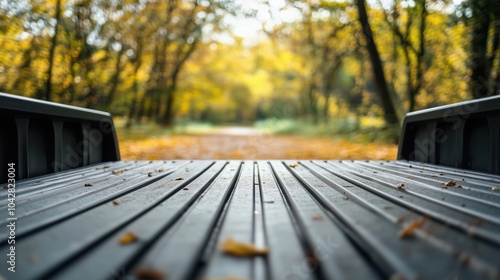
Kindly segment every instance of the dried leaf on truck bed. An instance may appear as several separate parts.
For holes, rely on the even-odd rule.
[[[123,172],[123,170],[115,170],[111,172],[113,173],[112,174],[116,175],[124,173]]]
[[[256,247],[253,243],[243,242],[237,241],[230,237],[229,237],[221,244],[220,248],[224,253],[236,256],[243,257],[247,257],[267,255],[268,251],[267,247],[260,248]]]
[[[182,177],[179,177],[175,178],[175,180],[184,180],[184,178]]]
[[[494,187],[490,190],[495,191],[500,191],[500,188],[496,187]]]
[[[298,166],[298,164],[296,163],[292,163],[294,164],[290,164],[290,167],[294,168]]]
[[[114,205],[119,205],[119,202],[117,200],[113,200],[112,203]]]
[[[423,217],[413,221],[404,227],[399,233],[399,237],[402,238],[406,238],[412,236],[414,231],[422,226],[427,219],[427,217]]]
[[[456,180],[453,179],[447,182],[441,184],[445,186],[445,187],[454,186],[456,185]]]
[[[129,231],[130,232],[126,232],[123,236],[119,238],[118,242],[122,245],[126,245],[137,241],[138,239],[138,238],[134,233]]]
[[[148,175],[148,177],[153,177],[153,172],[149,172]]]
[[[399,189],[403,189],[405,186],[405,184],[403,183],[401,183],[397,185],[398,190]]]
[[[166,274],[165,271],[149,268],[138,268],[134,270],[134,272],[135,276],[139,279],[150,280],[160,280],[165,279]]]
[[[94,186],[92,185],[93,184],[87,183],[83,186],[88,187]]]
[[[318,221],[324,220],[324,217],[322,215],[318,214],[316,216],[315,214],[312,218],[313,220]]]
[[[156,171],[160,173],[164,171],[164,169],[162,168],[161,168]]]

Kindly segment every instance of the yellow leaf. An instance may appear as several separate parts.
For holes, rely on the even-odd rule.
[[[292,164],[290,164],[290,167],[294,168],[298,166],[298,164],[296,163]]]
[[[139,279],[158,280],[165,279],[166,273],[163,271],[150,268],[138,268],[134,270],[134,272],[135,276]]]
[[[112,174],[116,175],[124,173],[123,172],[123,170],[115,170],[111,172],[113,173]]]
[[[451,180],[445,183],[442,183],[443,185],[447,187],[450,186],[455,186],[456,184],[456,180]]]
[[[137,236],[133,233],[131,232],[126,232],[123,236],[119,238],[118,242],[122,245],[126,245],[137,241],[138,240]]]
[[[399,237],[402,238],[406,238],[412,236],[414,231],[422,226],[427,219],[428,218],[424,217],[413,221],[403,228],[399,233]]]
[[[236,256],[243,257],[247,257],[267,255],[268,251],[267,247],[260,248],[256,247],[253,243],[235,241],[233,238],[229,237],[221,244],[220,248],[224,253]]]

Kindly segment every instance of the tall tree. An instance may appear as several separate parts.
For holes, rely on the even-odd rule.
[[[425,53],[425,41],[426,21],[428,13],[426,0],[419,0],[415,1],[415,6],[409,6],[404,9],[401,9],[399,0],[395,0],[392,9],[389,13],[383,9],[385,19],[395,36],[399,41],[399,46],[402,50],[404,55],[406,72],[406,90],[408,97],[409,104],[408,111],[413,111],[415,108],[415,101],[416,97],[422,88],[425,69],[424,57]],[[412,39],[412,26],[417,23],[417,39]],[[406,14],[406,23],[402,23],[403,20],[401,16],[403,10]],[[383,2],[379,0],[379,5],[383,8]]]
[[[54,61],[55,51],[57,46],[59,23],[60,23],[61,7],[61,0],[57,0],[56,3],[54,21],[55,19],[54,30],[54,34],[52,38],[50,47],[49,52],[48,65],[47,78],[45,88],[45,99],[49,101],[52,99],[52,80],[54,65]]]
[[[472,12],[472,25],[470,59],[470,87],[474,98],[479,98],[494,95],[496,89],[495,80],[500,80],[500,66],[497,65],[497,74],[493,68],[495,60],[500,56],[498,53],[500,42],[500,2],[497,0],[469,0],[468,5]],[[490,34],[493,34],[493,38],[491,38]],[[491,47],[487,50],[489,44]],[[496,75],[496,79],[492,76]]]
[[[398,124],[398,119],[395,108],[390,95],[385,76],[381,59],[376,45],[366,9],[365,0],[356,0],[356,4],[358,9],[358,18],[366,43],[366,49],[367,49],[372,67],[374,83],[384,111],[384,120],[389,125],[394,125]]]

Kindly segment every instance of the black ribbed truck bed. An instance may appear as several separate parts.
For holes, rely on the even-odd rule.
[[[500,99],[495,98],[461,104],[408,115],[404,122],[398,161],[306,160],[237,160],[121,161],[111,117],[107,114],[64,106],[68,114],[50,114],[57,105],[1,94],[0,105],[6,101],[30,104],[31,109],[2,110],[1,142],[2,188],[0,193],[1,233],[0,254],[4,259],[0,274],[6,279],[500,279],[500,177],[498,169],[499,115]],[[46,150],[34,150],[29,138],[34,135],[45,138]],[[474,106],[475,110],[464,115],[459,106]],[[102,136],[100,142],[88,138],[92,133]],[[45,133],[32,133],[41,123]],[[443,117],[443,112],[451,108],[452,114]]]

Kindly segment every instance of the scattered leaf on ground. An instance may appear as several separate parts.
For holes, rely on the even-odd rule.
[[[495,191],[500,191],[500,188],[498,187],[494,187],[490,190]]]
[[[237,241],[230,237],[229,237],[221,244],[220,248],[224,253],[236,256],[243,257],[249,257],[267,255],[268,251],[267,247],[259,248],[254,245],[254,244],[246,242],[241,242]]]
[[[119,202],[117,200],[113,200],[112,203],[114,205],[119,205]]]
[[[126,232],[123,236],[121,236],[118,241],[120,245],[126,245],[137,241],[138,239],[136,235],[132,232],[128,231],[130,232]]]
[[[294,168],[298,166],[298,164],[296,163],[292,163],[294,164],[290,164],[290,167]]]
[[[272,200],[267,200],[269,201],[264,201],[264,203],[266,203],[271,204],[275,202]]]
[[[427,219],[426,217],[422,217],[413,221],[404,227],[399,233],[399,237],[402,238],[406,238],[412,236],[414,231],[422,226]]]
[[[403,183],[401,183],[396,186],[398,187],[396,188],[401,189],[405,187],[405,184]]]
[[[316,214],[318,215],[315,215],[311,218],[314,220],[319,221],[324,220],[324,217],[322,215]]]
[[[96,168],[96,170],[98,170],[110,168],[110,166],[106,165],[108,166],[105,166],[101,168]]]
[[[93,184],[87,183],[83,186],[88,187],[94,186],[92,185]]]
[[[123,170],[115,170],[111,172],[113,173],[112,174],[116,175],[124,173],[123,172]]]
[[[156,171],[160,173],[163,172],[165,171],[163,170],[165,169],[161,168]]]
[[[134,272],[135,276],[139,279],[150,280],[160,280],[165,279],[166,273],[165,271],[149,268],[138,268],[134,270]]]
[[[189,188],[188,187],[184,187],[183,190],[189,190]]]
[[[151,172],[149,172],[148,175],[148,177],[153,177],[153,173]]]
[[[182,177],[179,177],[175,178],[175,180],[184,180],[184,178]]]
[[[445,186],[447,187],[451,186],[455,186],[456,184],[456,180],[453,179],[447,182],[441,184]]]

